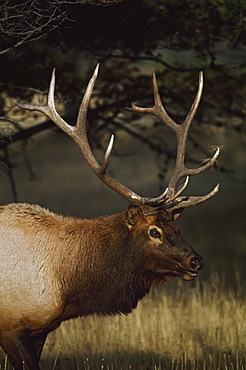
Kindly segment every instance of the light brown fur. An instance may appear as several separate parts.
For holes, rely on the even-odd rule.
[[[38,364],[42,348],[47,334],[58,327],[62,321],[84,315],[94,314],[109,315],[119,313],[129,313],[135,308],[139,300],[147,293],[153,283],[161,283],[178,275],[187,278],[186,270],[195,271],[192,266],[192,258],[200,258],[182,238],[179,231],[172,221],[169,212],[160,209],[155,215],[145,216],[138,206],[131,206],[123,213],[89,220],[57,215],[37,205],[21,204],[11,204],[0,207],[0,257],[0,343],[9,356],[11,362],[16,369],[22,369],[23,360],[27,370],[39,369]],[[158,238],[150,236],[153,227],[163,234]]]

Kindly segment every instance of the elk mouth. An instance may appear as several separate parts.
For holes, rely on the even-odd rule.
[[[183,266],[180,262],[176,261],[176,263],[177,264],[173,265],[173,268],[167,269],[158,269],[152,270],[152,277],[154,281],[155,279],[156,284],[161,284],[166,281],[170,280],[176,277],[179,277],[186,281],[191,280],[192,280],[198,277],[198,271],[202,269],[204,264],[204,262],[200,256],[198,260],[198,258],[191,259],[191,262],[186,263],[192,266],[186,267],[188,266]]]
[[[156,270],[155,273],[156,283],[158,280],[159,284],[172,279],[176,277],[179,277],[186,281],[196,279],[194,278],[198,277],[198,272],[193,270],[184,268],[179,265],[177,265],[175,269],[171,271],[162,271],[158,273],[160,274],[157,274]]]
[[[178,264],[177,267],[177,275],[181,277],[182,279],[187,280],[192,280],[198,277],[198,271],[191,269],[184,268],[182,265]]]
[[[182,277],[182,279],[187,280],[192,280],[196,278],[197,276],[198,278],[198,273],[197,271],[193,271],[185,269],[184,268],[181,272],[180,277]]]

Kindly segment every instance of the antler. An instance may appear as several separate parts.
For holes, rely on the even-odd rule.
[[[161,122],[162,122],[176,134],[177,140],[177,152],[175,169],[173,175],[172,175],[165,193],[165,199],[158,199],[159,204],[165,203],[164,209],[165,208],[177,209],[186,207],[200,203],[214,196],[219,191],[219,184],[207,195],[200,197],[179,197],[188,184],[189,176],[198,174],[212,167],[216,161],[221,150],[218,147],[212,158],[206,161],[206,163],[197,168],[190,169],[186,167],[184,163],[186,146],[188,131],[196,112],[202,95],[203,83],[203,75],[200,71],[198,90],[195,99],[185,120],[182,124],[175,123],[170,117],[163,106],[159,93],[155,73],[153,73],[154,106],[150,108],[144,108],[138,107],[133,104],[131,108],[127,108],[133,112],[152,114],[159,118]],[[177,190],[178,184],[182,177],[186,177],[186,181],[180,190]],[[152,202],[156,204],[156,201]]]
[[[136,112],[154,114],[172,130],[177,134],[178,144],[176,168],[167,188],[160,196],[155,198],[143,197],[140,196],[120,183],[111,178],[106,172],[109,159],[113,146],[114,136],[112,135],[101,166],[95,158],[87,138],[86,127],[87,112],[98,73],[99,65],[97,65],[86,89],[78,114],[76,125],[72,126],[64,121],[62,117],[57,113],[54,102],[55,78],[55,71],[53,69],[46,106],[16,103],[18,107],[34,111],[38,111],[44,114],[52,120],[55,124],[72,138],[76,142],[89,165],[101,181],[114,190],[132,202],[141,206],[159,207],[164,205],[167,208],[173,209],[182,208],[192,204],[196,204],[204,201],[215,195],[218,190],[218,186],[210,193],[203,197],[178,197],[187,185],[189,175],[197,174],[204,171],[213,165],[219,154],[219,148],[211,160],[201,167],[196,169],[187,169],[184,165],[184,161],[185,145],[189,127],[197,108],[200,99],[202,87],[202,82],[200,82],[199,87],[198,93],[194,103],[183,125],[176,124],[167,114],[161,102],[155,76],[153,73],[153,81],[155,105],[151,108],[142,108],[134,106],[130,110]],[[183,176],[187,176],[186,182],[179,191],[175,191],[179,181]],[[200,74],[200,81],[203,80]]]
[[[101,181],[114,190],[129,200],[137,204],[147,204],[151,198],[140,196],[123,185],[117,182],[108,175],[107,175],[106,171],[110,155],[113,147],[114,135],[112,135],[107,149],[105,153],[103,164],[101,166],[95,158],[88,141],[86,130],[86,121],[89,104],[98,73],[99,65],[97,65],[86,89],[79,111],[77,119],[76,126],[72,126],[64,121],[62,117],[60,117],[56,110],[54,102],[55,78],[55,68],[53,71],[48,93],[47,104],[43,106],[39,105],[24,104],[16,103],[17,106],[21,108],[33,111],[38,111],[44,114],[49,118],[61,129],[71,137],[78,145],[84,157],[89,165]]]

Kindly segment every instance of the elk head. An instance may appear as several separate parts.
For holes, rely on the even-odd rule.
[[[199,167],[191,169],[186,167],[184,163],[186,143],[189,129],[201,99],[203,84],[203,76],[200,72],[198,90],[193,104],[183,124],[176,124],[167,113],[162,104],[157,85],[155,74],[153,73],[154,107],[148,108],[143,108],[133,105],[129,110],[133,112],[155,115],[164,124],[175,133],[177,140],[177,153],[175,169],[168,185],[160,196],[153,198],[140,196],[109,176],[106,171],[113,146],[114,136],[112,135],[105,153],[102,165],[96,160],[88,141],[86,130],[86,121],[89,104],[98,73],[99,66],[97,65],[84,95],[79,111],[76,125],[72,126],[64,121],[57,112],[54,103],[55,73],[53,69],[48,95],[47,104],[43,106],[24,104],[16,104],[21,108],[39,111],[47,116],[76,142],[87,162],[100,180],[127,199],[132,203],[125,212],[126,225],[137,245],[142,242],[142,247],[149,250],[146,255],[145,264],[146,273],[150,281],[161,282],[179,276],[186,280],[194,279],[203,265],[203,260],[180,235],[180,231],[173,222],[185,208],[204,202],[214,196],[219,191],[219,184],[208,195],[200,196],[187,196],[181,195],[187,186],[189,177],[200,173],[212,167],[218,158],[220,151],[219,147],[213,156]],[[185,178],[183,185],[178,187],[181,178]]]

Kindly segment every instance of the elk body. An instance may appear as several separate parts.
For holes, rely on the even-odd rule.
[[[47,106],[17,104],[22,108],[41,111],[54,121],[54,123],[72,137],[79,146],[85,158],[98,177],[106,184],[132,202],[126,210],[119,214],[88,220],[57,215],[37,205],[23,204],[11,204],[0,207],[0,230],[1,234],[0,247],[0,343],[15,369],[39,370],[39,360],[47,334],[57,328],[62,321],[91,314],[105,315],[131,312],[137,305],[138,301],[147,294],[152,284],[160,284],[177,276],[187,280],[195,279],[203,265],[203,260],[182,237],[174,221],[186,207],[200,203],[214,196],[218,190],[218,185],[209,194],[200,197],[180,196],[188,182],[188,177],[206,170],[214,164],[219,154],[218,149],[213,157],[200,167],[195,169],[187,169],[184,164],[185,146],[189,127],[196,111],[201,97],[202,85],[202,75],[194,103],[183,125],[178,125],[168,116],[161,103],[155,78],[153,80],[155,105],[151,108],[140,108],[133,105],[131,111],[154,114],[177,135],[177,158],[175,170],[165,191],[157,198],[142,197],[111,178],[106,172],[107,166],[113,143],[111,139],[101,167],[93,155],[86,136],[86,115],[98,71],[97,67],[89,83],[80,108],[76,126],[70,126],[57,114],[54,103],[54,73],[50,85]],[[184,185],[178,190],[178,183],[182,177],[186,178]]]

